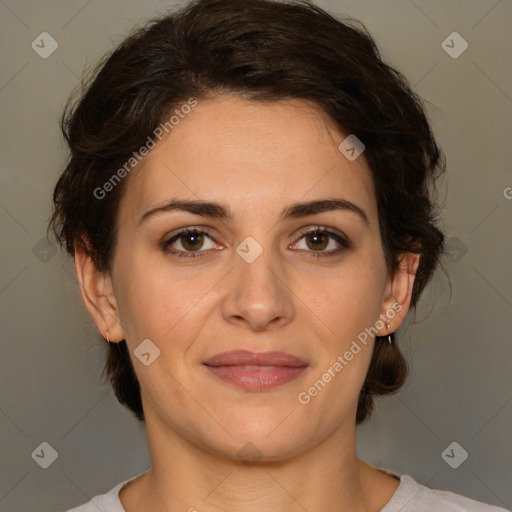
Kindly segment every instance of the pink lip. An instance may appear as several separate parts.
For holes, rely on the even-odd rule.
[[[309,366],[307,362],[299,358],[283,352],[254,353],[243,350],[236,350],[215,355],[203,363],[215,376],[248,391],[260,391],[273,389],[299,377]],[[263,368],[268,366],[274,367],[269,369]],[[248,366],[257,368],[246,368]]]

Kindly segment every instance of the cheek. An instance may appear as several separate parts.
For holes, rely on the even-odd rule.
[[[301,400],[308,400],[308,409],[313,416],[322,417],[325,424],[339,423],[351,408],[357,406],[357,398],[366,376],[373,349],[373,339],[365,330],[375,325],[379,317],[386,276],[384,261],[378,258],[378,249],[373,254],[369,251],[367,256],[360,253],[344,265],[318,288],[322,291],[316,295],[311,307],[329,328],[329,335],[323,337],[323,346],[325,351],[301,395]]]
[[[321,294],[317,293],[313,305],[316,301],[316,309],[321,317],[334,333],[342,333],[345,340],[349,337],[352,339],[365,329],[375,324],[379,317],[386,278],[385,264],[377,258],[358,253],[327,278],[321,288]]]
[[[173,271],[160,260],[156,261],[147,255],[135,255],[123,260],[116,266],[118,287],[116,292],[122,324],[126,335],[127,343],[132,346],[147,338],[154,340],[159,347],[173,338],[173,345],[183,339],[185,340],[194,336],[194,325],[203,325],[198,319],[201,315],[207,315],[206,309],[207,301],[203,300],[214,284],[203,275],[198,277],[180,275],[177,271]],[[184,331],[189,333],[185,336],[176,334]],[[193,316],[196,322],[190,322]]]

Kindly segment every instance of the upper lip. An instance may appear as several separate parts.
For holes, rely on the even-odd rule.
[[[245,350],[232,350],[234,351],[225,352],[217,354],[204,361],[204,364],[210,366],[270,366],[293,367],[301,367],[308,366],[307,362],[297,357],[287,353],[278,351],[259,353],[255,353]]]

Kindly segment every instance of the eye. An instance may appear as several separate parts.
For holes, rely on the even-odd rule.
[[[184,228],[171,237],[165,240],[162,245],[165,252],[169,252],[175,254],[180,257],[196,257],[203,256],[205,251],[204,244],[207,239],[213,242],[212,238],[207,230],[202,230],[195,228]],[[173,246],[176,244],[180,244],[183,249],[177,249]],[[209,246],[205,249],[211,249],[215,247]]]
[[[350,247],[349,240],[339,233],[335,232],[323,227],[319,226],[302,234],[298,242],[304,240],[307,248],[299,250],[304,250],[308,253],[308,256],[316,257],[325,256],[334,256],[339,254]],[[339,246],[327,251],[325,249],[334,244]]]
[[[171,237],[165,240],[162,245],[164,252],[187,258],[204,256],[207,250],[215,248],[212,237],[207,230],[189,227],[181,229]],[[346,249],[350,247],[349,241],[341,234],[320,226],[300,234],[299,242],[304,240],[306,245],[305,249],[299,247],[299,250],[304,251],[310,256],[314,257],[327,256],[334,256],[339,254]],[[334,244],[339,246],[326,251],[325,249]],[[204,245],[208,239],[212,245],[205,248]],[[297,243],[289,247],[296,248]],[[181,249],[176,247],[177,244],[181,245]]]

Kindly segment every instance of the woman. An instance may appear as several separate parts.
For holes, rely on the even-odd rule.
[[[106,59],[78,103],[64,113],[62,126],[72,156],[55,189],[52,227],[75,261],[75,268],[85,306],[109,346],[106,370],[119,401],[146,423],[152,468],[74,510],[116,512],[349,510],[353,512],[490,511],[499,509],[453,493],[430,490],[409,476],[369,465],[356,456],[356,427],[371,415],[375,396],[397,392],[406,380],[407,364],[394,339],[409,309],[415,306],[443,251],[445,237],[436,226],[436,210],[430,195],[444,163],[419,101],[400,74],[382,62],[371,37],[306,2],[281,3],[268,0],[202,0],[158,20],[132,34]]]

